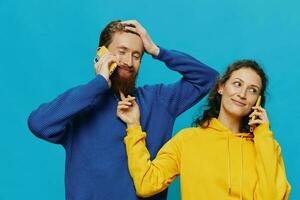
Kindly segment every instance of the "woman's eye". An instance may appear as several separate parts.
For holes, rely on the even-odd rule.
[[[249,88],[249,91],[252,93],[257,93],[257,89],[255,88]]]
[[[233,85],[237,87],[241,86],[241,83],[239,82],[233,82]]]
[[[124,55],[126,53],[123,51],[119,51],[120,56],[121,55]]]

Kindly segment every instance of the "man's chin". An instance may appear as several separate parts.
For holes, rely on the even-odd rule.
[[[121,91],[126,95],[131,94],[132,94],[135,87],[136,77],[137,79],[136,75],[134,75],[131,73],[119,73],[119,70],[117,74],[113,74],[112,79],[112,88],[114,91],[114,92],[118,94],[120,90]]]

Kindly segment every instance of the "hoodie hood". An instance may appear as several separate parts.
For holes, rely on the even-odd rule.
[[[216,130],[218,133],[226,135],[230,134],[232,136],[238,137],[253,138],[253,134],[249,133],[234,133],[228,128],[223,125],[218,119],[214,118],[212,118],[209,123],[208,129],[209,128]]]

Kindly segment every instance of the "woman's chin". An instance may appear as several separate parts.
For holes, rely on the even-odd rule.
[[[230,112],[229,112],[232,117],[237,118],[242,118],[248,115],[249,111],[244,110],[240,109],[231,109]]]

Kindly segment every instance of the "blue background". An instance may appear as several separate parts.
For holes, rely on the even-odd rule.
[[[177,1],[173,0],[155,1],[115,1],[35,0],[0,0],[0,77],[1,112],[0,121],[1,125],[0,152],[0,200],[39,199],[47,200],[64,199],[64,161],[65,157],[63,148],[38,139],[31,134],[27,127],[27,118],[30,112],[43,102],[49,101],[67,89],[90,80],[94,77],[92,61],[98,42],[99,33],[109,21],[116,19],[137,19],[148,31],[156,43],[170,49],[177,49],[188,53],[222,72],[229,63],[242,58],[252,58],[260,62],[269,76],[270,82],[266,107],[275,135],[282,147],[288,178],[292,186],[291,199],[300,199],[299,185],[300,181],[300,174],[298,157],[300,152],[299,144],[300,138],[297,127],[300,122],[299,106],[300,98],[298,85],[300,68],[299,38],[300,32],[300,16],[299,12],[300,2],[296,0],[238,0],[201,0],[193,0]],[[177,80],[180,76],[167,69],[165,65],[145,55],[138,80],[139,85],[163,82],[169,83]],[[179,117],[174,128],[174,133],[183,128],[190,126],[192,120],[197,114],[202,102]],[[180,200],[178,179],[169,189],[169,199]]]

